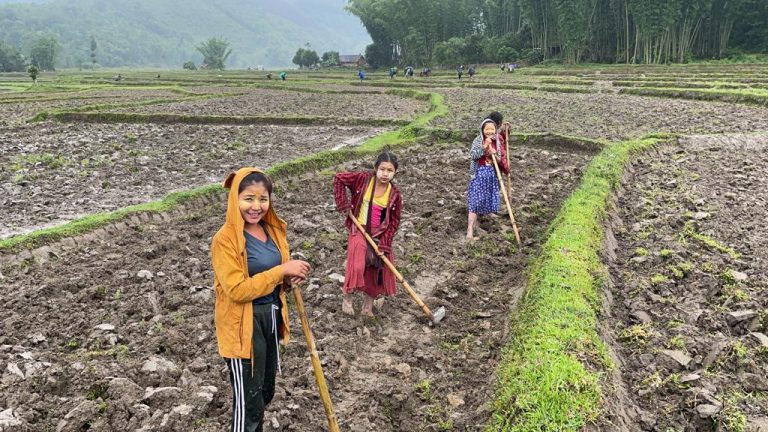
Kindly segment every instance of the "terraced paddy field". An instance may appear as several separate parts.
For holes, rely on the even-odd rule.
[[[500,219],[484,220],[480,226],[489,232],[472,245],[461,244],[465,221],[464,183],[442,183],[442,177],[466,172],[464,143],[438,148],[414,148],[403,153],[398,182],[408,199],[404,212],[404,222],[398,235],[396,259],[430,305],[446,305],[450,315],[440,327],[429,327],[413,302],[403,294],[385,303],[377,319],[350,318],[340,312],[341,294],[335,275],[344,273],[345,245],[343,219],[333,205],[331,177],[323,174],[289,178],[279,182],[275,205],[293,228],[289,240],[295,252],[314,263],[313,277],[305,291],[306,303],[343,430],[419,430],[441,422],[451,422],[458,428],[477,429],[489,419],[492,390],[486,379],[494,371],[507,330],[507,317],[524,285],[523,268],[559,205],[577,183],[590,154],[520,148],[513,163],[518,170],[514,200],[527,203],[516,216],[527,240],[523,253],[515,253],[514,237]],[[229,394],[224,363],[218,356],[211,320],[211,271],[208,261],[210,236],[220,227],[225,209],[220,195],[212,202],[194,203],[162,222],[147,222],[77,243],[77,247],[57,249],[57,258],[42,267],[3,268],[8,293],[3,304],[12,313],[2,319],[3,346],[24,346],[27,361],[12,350],[2,352],[4,365],[16,364],[29,375],[7,376],[5,398],[23,408],[21,412],[28,423],[41,428],[62,426],[75,431],[88,422],[92,430],[108,430],[126,426],[126,430],[158,424],[173,406],[189,405],[199,430],[223,430],[229,421]],[[325,423],[297,318],[293,317],[293,340],[284,353],[278,393],[266,419],[284,429],[311,430]],[[174,430],[184,425],[187,417],[171,414],[162,430]],[[161,356],[169,368],[149,373],[146,365]],[[176,387],[145,397],[146,388]],[[337,169],[366,169],[367,164],[357,162]],[[151,280],[136,276],[144,270],[153,273]],[[438,156],[444,164],[431,163]]]
[[[148,114],[159,113],[170,113],[192,115],[289,115],[296,116],[378,118],[409,119],[426,110],[425,104],[421,101],[405,99],[394,95],[378,94],[374,95],[364,94],[329,94],[298,92],[266,89],[260,89],[245,95],[235,97],[150,105],[139,108],[118,108],[110,111]]]
[[[225,198],[218,184],[231,169],[252,164],[269,169],[276,181],[274,206],[287,221],[293,254],[314,266],[302,293],[342,431],[768,431],[768,324],[766,308],[765,184],[768,113],[763,92],[768,68],[758,65],[525,67],[512,74],[484,67],[471,82],[446,71],[410,80],[373,71],[361,84],[353,71],[290,73],[288,82],[268,81],[262,72],[125,72],[121,83],[108,73],[42,75],[38,86],[30,89],[20,74],[0,77],[0,186],[0,431],[224,430],[232,414],[227,369],[216,351],[209,241],[223,220]],[[347,232],[332,200],[332,175],[339,170],[366,170],[377,153],[387,147],[402,157],[396,180],[404,195],[403,219],[393,248],[397,266],[430,307],[445,306],[448,316],[438,325],[430,325],[404,291],[380,305],[375,318],[349,317],[340,312]],[[513,127],[511,202],[523,242],[518,247],[506,214],[481,219],[479,237],[465,244],[468,149],[478,123],[491,110],[500,110]],[[294,305],[290,304],[292,342],[282,351],[276,398],[267,410],[265,430],[328,430]]]
[[[19,125],[31,119],[40,112],[45,111],[80,109],[87,106],[122,103],[133,103],[138,104],[156,100],[177,100],[184,99],[185,95],[173,91],[169,89],[154,89],[150,90],[138,89],[95,89],[97,90],[46,93],[38,92],[24,93],[14,92],[0,97],[0,125],[6,127]]]
[[[676,99],[641,97],[608,93],[595,94],[519,91],[508,91],[496,89],[435,89],[445,96],[446,103],[450,108],[450,114],[435,121],[436,126],[452,128],[477,128],[483,113],[492,109],[502,112],[516,131],[527,133],[546,131],[567,135],[614,140],[637,138],[653,133],[663,132],[687,134],[763,131],[768,130],[768,108],[716,102],[706,102]]]
[[[333,126],[230,126],[171,124],[64,124],[48,122],[0,132],[2,151],[0,158],[0,187],[3,191],[0,208],[0,217],[3,221],[0,237],[6,237],[91,214],[156,200],[171,192],[190,189],[219,181],[225,174],[247,163],[265,167],[324,150],[358,145],[365,140],[382,132],[380,128]]]

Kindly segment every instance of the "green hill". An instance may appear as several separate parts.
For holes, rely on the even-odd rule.
[[[333,50],[345,54],[362,53],[371,40],[357,18],[344,12],[345,0],[186,0],[182,2],[170,0],[82,0],[20,1],[0,0],[0,42],[17,46],[27,55],[36,37],[52,35],[58,40],[57,67],[76,67],[82,63],[89,63],[91,34],[98,43],[97,62],[104,67],[132,66],[139,67],[179,67],[187,60],[201,61],[201,57],[194,46],[210,37],[224,37],[231,43],[233,51],[226,66],[240,68],[257,65],[274,66],[289,66],[296,50],[307,42],[320,54],[324,51]]]

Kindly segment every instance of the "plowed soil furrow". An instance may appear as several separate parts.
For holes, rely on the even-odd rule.
[[[494,370],[506,338],[507,320],[524,285],[524,269],[561,202],[574,189],[590,156],[528,148],[514,149],[513,201],[525,244],[518,254],[506,215],[481,220],[484,233],[472,245],[460,242],[466,228],[466,197],[469,143],[447,148],[422,147],[402,152],[401,169],[396,179],[404,195],[403,223],[395,241],[396,263],[430,307],[445,306],[449,312],[441,324],[432,328],[404,292],[386,300],[374,319],[345,316],[341,311],[341,284],[334,279],[344,272],[346,234],[342,218],[333,205],[330,174],[312,174],[279,182],[274,205],[288,223],[292,250],[313,263],[312,279],[302,290],[342,430],[417,431],[452,427],[456,430],[480,430],[489,417]],[[225,365],[217,353],[212,318],[212,277],[208,254],[210,238],[223,221],[224,207],[220,204],[187,208],[183,217],[107,233],[46,264],[2,268],[4,316],[0,320],[0,390],[6,406],[15,407],[28,430],[77,430],[87,424],[91,431],[135,430],[143,426],[161,430],[223,431],[229,422],[231,397]],[[277,393],[266,416],[269,430],[324,430],[326,424],[297,317],[292,314],[292,341],[283,353]],[[338,169],[367,169],[369,161],[352,163]]]
[[[624,222],[614,228],[617,240],[616,259],[610,266],[613,283],[611,317],[607,324],[616,340],[623,367],[622,374],[631,400],[629,412],[637,430],[765,430],[768,424],[768,310],[766,258],[768,254],[768,180],[765,175],[768,165],[768,136],[761,135],[688,136],[632,163],[632,173],[619,200],[618,216]]]

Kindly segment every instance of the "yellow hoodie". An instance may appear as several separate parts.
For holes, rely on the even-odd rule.
[[[249,277],[244,234],[244,222],[238,206],[239,185],[246,176],[254,172],[264,172],[256,168],[249,167],[230,174],[224,183],[224,187],[229,189],[227,210],[225,223],[213,238],[211,248],[211,257],[214,274],[215,304],[215,323],[219,352],[223,358],[252,358],[253,314],[252,300],[268,294],[279,284],[286,285],[287,280],[284,276],[281,265]],[[284,263],[290,259],[290,255],[286,237],[286,223],[277,216],[271,204],[268,211],[263,218],[267,232],[279,249]],[[280,329],[280,335],[284,345],[289,339],[288,313],[285,289],[279,291],[283,324]]]

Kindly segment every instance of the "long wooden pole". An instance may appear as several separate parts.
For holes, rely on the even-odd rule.
[[[392,272],[396,278],[405,288],[410,297],[416,302],[423,312],[430,320],[435,321],[435,316],[432,312],[420,298],[413,288],[408,283],[401,274],[379,249],[377,245],[357,219],[356,219],[351,211],[347,215],[354,223],[358,230],[364,237],[384,263]]]
[[[297,310],[305,337],[310,355],[315,377],[319,388],[320,394],[328,421],[329,429],[332,432],[340,432],[339,426],[333,409],[326,381],[325,380],[320,360],[317,351],[315,341],[310,328],[304,305],[302,296],[299,288],[295,286],[293,292]]]
[[[496,155],[492,153],[492,159],[497,177],[507,208],[513,228],[516,239],[519,247],[522,247],[521,241],[514,217],[509,199],[498,164]]]
[[[510,123],[504,122],[502,126],[505,132],[504,137],[505,135],[505,151],[506,159],[508,170],[507,175],[509,196],[513,195],[512,194],[511,168],[510,161],[509,143],[510,139],[509,134],[509,129]]]

